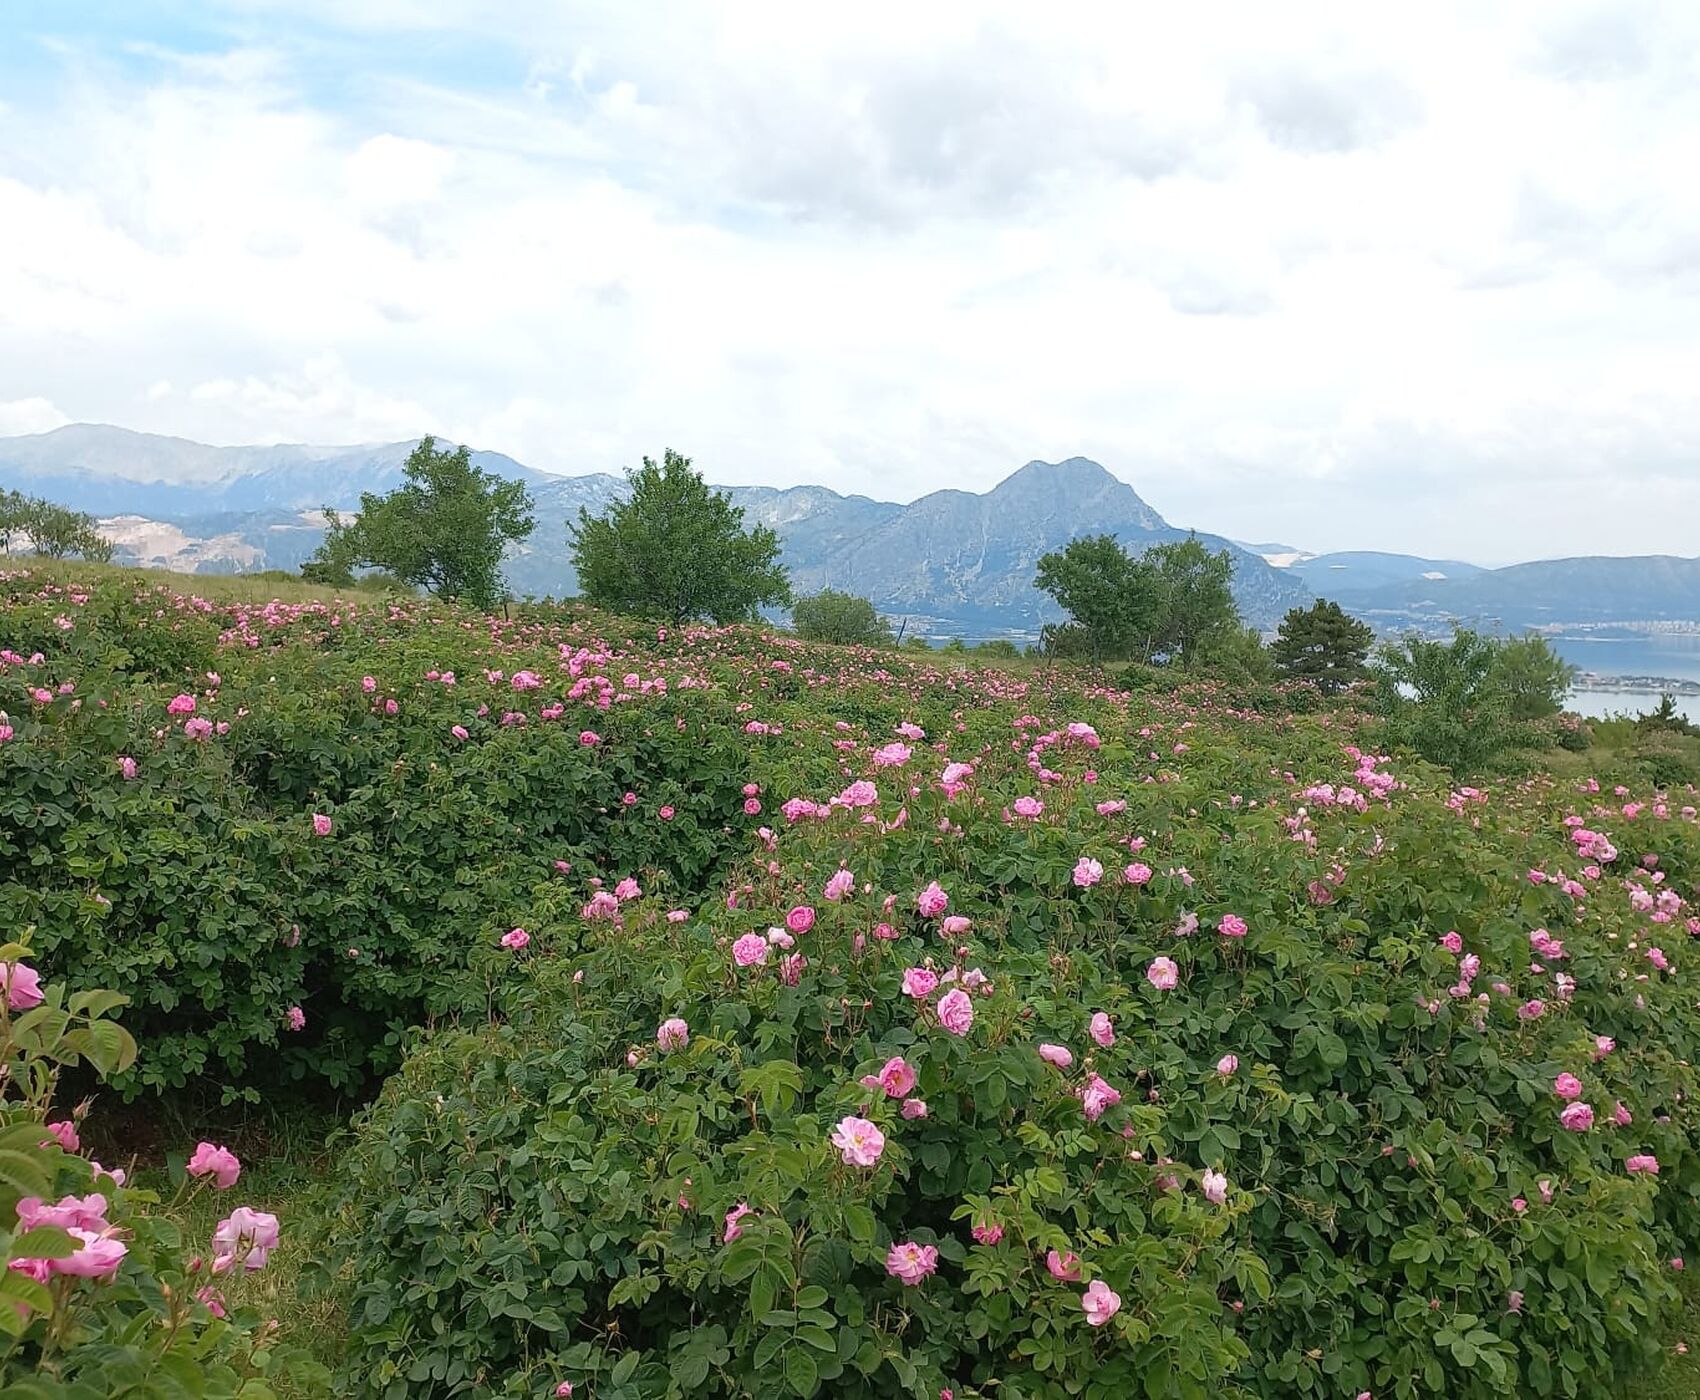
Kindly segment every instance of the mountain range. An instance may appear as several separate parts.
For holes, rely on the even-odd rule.
[[[903,505],[806,485],[787,488],[723,486],[748,519],[774,528],[798,594],[833,586],[869,597],[883,613],[908,619],[910,631],[975,638],[1031,635],[1059,611],[1031,585],[1038,557],[1080,535],[1108,532],[1134,550],[1194,533],[1170,524],[1126,483],[1095,462],[1077,457],[1058,462],[1031,461],[984,494],[944,489]],[[399,483],[412,442],[326,447],[298,445],[219,447],[102,425],[74,424],[44,434],[0,439],[0,484],[96,514],[124,562],[224,573],[299,567],[322,539],[322,509],[355,507],[361,491],[386,491]],[[1270,629],[1288,608],[1328,596],[1387,631],[1442,628],[1452,618],[1510,628],[1567,623],[1700,621],[1700,560],[1592,558],[1537,562],[1497,569],[1399,554],[1355,552],[1316,555],[1282,544],[1243,545],[1198,531],[1202,541],[1233,556],[1235,594],[1249,623]],[[498,452],[479,451],[472,458],[484,470],[527,483],[536,506],[537,529],[506,561],[509,585],[517,595],[568,595],[576,590],[565,529],[583,507],[596,515],[626,491],[624,478],[602,473],[571,477],[538,471]]]

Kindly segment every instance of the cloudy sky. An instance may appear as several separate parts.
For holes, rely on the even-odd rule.
[[[1496,561],[1569,553],[1696,553],[1700,538],[1700,6],[1694,0],[1429,4],[800,4],[429,0],[6,0],[0,7],[0,435],[96,420],[221,443],[392,440],[429,430],[563,473],[616,469],[672,444],[720,482],[824,485],[904,501],[939,487],[986,488],[1031,457],[1095,456],[1177,523],[1313,548],[1381,548]]]

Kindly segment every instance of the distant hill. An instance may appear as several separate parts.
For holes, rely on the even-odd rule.
[[[1384,630],[1406,623],[1439,627],[1453,620],[1483,630],[1517,630],[1574,623],[1630,622],[1700,622],[1700,559],[1669,556],[1590,556],[1519,564],[1458,577],[1411,579],[1350,595],[1350,608]]]
[[[1186,537],[1102,465],[1077,457],[1060,463],[1031,462],[986,494],[940,491],[903,506],[817,487],[722,487],[752,520],[776,529],[798,593],[841,587],[870,597],[884,613],[912,618],[917,628],[955,635],[1031,634],[1060,612],[1031,586],[1038,557],[1080,535],[1111,532],[1132,550]],[[34,436],[0,439],[0,484],[96,513],[126,561],[216,572],[298,567],[322,537],[321,507],[353,507],[361,492],[395,487],[412,442],[344,446],[217,447],[107,426],[78,424]],[[528,483],[536,505],[537,529],[504,566],[511,586],[519,595],[569,594],[576,590],[564,533],[582,506],[597,514],[625,490],[624,478],[603,474],[569,477],[536,471],[497,452],[474,452],[474,461],[489,472]],[[1304,584],[1229,541],[1205,534],[1205,543],[1234,555],[1236,595],[1249,622],[1266,628],[1310,595]]]
[[[1031,585],[1039,556],[1083,535],[1108,531],[1133,550],[1187,536],[1097,462],[1077,457],[1058,462],[1031,461],[986,493],[940,490],[906,505],[841,494],[822,487],[723,487],[750,519],[775,529],[799,594],[833,586],[867,596],[886,614],[910,619],[909,630],[939,636],[1031,636],[1059,611]],[[225,448],[106,426],[78,424],[34,436],[0,439],[0,484],[96,513],[126,561],[217,573],[299,567],[323,537],[321,507],[351,508],[362,491],[387,491],[398,483],[411,442],[340,446],[287,445]],[[1571,623],[1700,621],[1700,560],[1666,557],[1565,559],[1487,569],[1459,561],[1368,551],[1313,554],[1279,543],[1244,545],[1201,533],[1209,547],[1229,549],[1235,564],[1234,591],[1247,621],[1271,630],[1288,608],[1329,596],[1388,634],[1413,628],[1444,633],[1453,621],[1507,631]],[[499,452],[472,454],[486,471],[527,482],[537,506],[537,531],[505,563],[510,586],[519,595],[568,595],[577,587],[567,556],[566,527],[582,507],[597,514],[626,490],[623,477],[604,473],[568,477],[537,471]]]
[[[1435,560],[1400,554],[1366,551],[1352,551],[1317,555],[1301,559],[1288,566],[1290,572],[1304,579],[1317,594],[1344,602],[1357,594],[1395,584],[1473,577],[1488,571],[1478,566],[1453,560]]]

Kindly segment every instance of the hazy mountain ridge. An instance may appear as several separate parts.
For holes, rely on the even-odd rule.
[[[1082,535],[1109,532],[1135,550],[1187,536],[1095,461],[1077,457],[1054,463],[1031,461],[984,494],[946,489],[902,505],[815,487],[722,487],[750,520],[775,529],[799,594],[834,586],[867,596],[887,614],[913,617],[922,629],[961,635],[1031,634],[1060,612],[1031,585],[1039,556]],[[340,446],[218,447],[106,426],[77,424],[30,437],[0,439],[0,484],[99,515],[125,561],[218,573],[300,567],[322,538],[322,507],[353,508],[362,491],[386,491],[399,483],[411,442]],[[1235,558],[1235,593],[1248,622],[1266,629],[1314,596],[1333,597],[1384,631],[1444,630],[1450,621],[1509,629],[1571,622],[1700,620],[1700,559],[1584,557],[1487,569],[1461,562],[1366,550],[1315,555],[1286,544],[1248,546],[1203,533],[1200,538]],[[537,529],[506,561],[509,584],[518,595],[571,594],[578,587],[567,554],[566,529],[582,507],[597,515],[626,491],[624,478],[604,472],[568,477],[537,471],[499,452],[479,451],[472,458],[487,471],[527,482],[536,504]]]

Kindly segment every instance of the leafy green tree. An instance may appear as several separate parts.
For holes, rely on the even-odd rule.
[[[1525,639],[1507,641],[1460,628],[1447,642],[1410,636],[1382,648],[1376,657],[1377,703],[1390,741],[1413,749],[1426,758],[1462,774],[1481,772],[1503,761],[1511,751],[1551,743],[1551,726],[1537,722],[1556,713],[1570,680],[1567,671],[1553,670]]]
[[[1269,649],[1256,627],[1237,627],[1215,629],[1200,642],[1194,663],[1197,668],[1210,672],[1235,685],[1246,686],[1265,686],[1276,679],[1276,669]]]
[[[501,559],[508,544],[527,538],[534,527],[531,496],[523,483],[504,479],[472,465],[469,448],[439,449],[428,435],[413,450],[404,466],[405,483],[388,494],[362,493],[359,510],[350,521],[327,509],[329,528],[324,543],[302,571],[304,578],[335,584],[351,583],[356,567],[384,569],[409,586],[422,587],[439,597],[460,599],[476,607],[490,609],[502,599]]]
[[[1148,641],[1158,630],[1163,604],[1157,577],[1144,561],[1131,557],[1113,536],[1105,534],[1074,539],[1063,549],[1045,554],[1038,562],[1034,586],[1047,593],[1070,614],[1071,622],[1046,626],[1044,638],[1048,654],[1080,657],[1096,661],[1148,654]]]
[[[845,645],[887,646],[893,643],[890,624],[878,614],[869,599],[832,589],[824,589],[817,594],[796,600],[792,609],[793,628],[806,640]]]
[[[1658,703],[1654,709],[1640,714],[1634,719],[1634,729],[1641,734],[1668,732],[1688,736],[1700,736],[1700,726],[1689,721],[1679,713],[1674,695],[1667,692],[1660,695]]]
[[[1020,648],[1011,640],[999,638],[983,641],[973,648],[974,655],[1000,659],[1018,659],[1021,654]]]
[[[1292,608],[1284,617],[1269,651],[1277,668],[1285,677],[1311,682],[1325,694],[1333,694],[1368,676],[1366,661],[1374,638],[1369,626],[1345,613],[1335,601],[1319,599],[1308,609]]]
[[[15,537],[27,537],[35,553],[53,558],[64,558],[74,554],[94,562],[109,563],[114,551],[114,545],[100,534],[95,517],[48,501],[14,492],[0,493],[0,539],[8,553]]]
[[[1184,540],[1157,545],[1147,550],[1138,563],[1151,571],[1158,603],[1155,628],[1146,641],[1145,660],[1160,656],[1186,667],[1192,665],[1205,647],[1226,634],[1238,631],[1243,625],[1231,591],[1233,562],[1226,550],[1212,552],[1193,535]]]
[[[1501,641],[1493,667],[1492,684],[1505,694],[1509,714],[1514,721],[1527,722],[1548,719],[1559,714],[1576,675],[1576,669],[1561,658],[1544,637],[1530,634]]]
[[[585,599],[610,610],[677,624],[706,617],[720,623],[752,619],[762,605],[782,605],[789,600],[788,576],[779,561],[780,544],[774,531],[764,526],[743,527],[743,512],[725,495],[710,489],[688,459],[668,448],[660,465],[646,456],[641,469],[628,472],[630,498],[614,504],[599,518],[581,509],[577,525],[568,527],[573,561]]]

